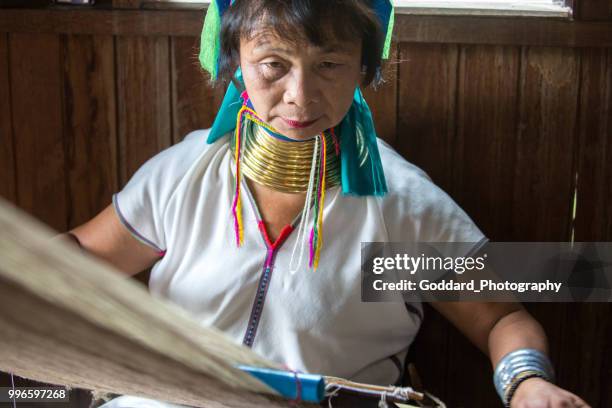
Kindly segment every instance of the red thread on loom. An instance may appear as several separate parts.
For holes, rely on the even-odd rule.
[[[294,374],[296,385],[296,396],[295,398],[290,400],[289,403],[292,405],[297,406],[302,400],[302,386],[301,381],[298,375],[299,371],[291,369],[290,367],[284,364],[283,363],[283,366],[286,370],[290,371]]]

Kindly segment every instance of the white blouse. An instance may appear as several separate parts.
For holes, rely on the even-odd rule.
[[[383,197],[359,197],[343,195],[339,186],[328,189],[324,205],[323,244],[318,270],[314,273],[307,265],[307,256],[296,274],[289,273],[289,264],[297,233],[293,230],[282,244],[273,249],[258,226],[258,213],[247,186],[243,184],[244,245],[236,247],[231,208],[234,189],[233,161],[226,137],[210,145],[206,143],[208,130],[198,130],[190,134],[181,142],[156,155],[141,167],[123,189],[113,197],[114,206],[123,223],[135,237],[159,251],[163,256],[153,267],[149,284],[151,295],[168,299],[190,312],[202,325],[215,327],[226,333],[229,339],[248,346],[261,355],[295,370],[349,378],[356,381],[379,384],[394,384],[403,371],[401,364],[406,351],[416,335],[422,319],[421,303],[406,305],[402,302],[376,303],[361,303],[361,242],[483,242],[484,236],[466,213],[421,170],[404,159],[381,139],[378,143],[389,192]],[[104,405],[105,408],[136,407],[176,407],[174,405],[124,395]]]

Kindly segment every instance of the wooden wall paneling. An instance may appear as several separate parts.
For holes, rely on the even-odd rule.
[[[525,18],[507,17],[485,18],[481,16],[433,16],[411,15],[397,13],[395,23],[395,37],[398,42],[464,44],[520,45],[571,47],[612,47],[612,21],[573,21],[551,18]],[[198,36],[202,30],[203,10],[184,10],[108,9],[87,7],[66,9],[51,8],[35,9],[3,9],[0,15],[0,26],[6,32],[23,32],[141,36],[167,35],[172,36]]]
[[[160,151],[170,146],[172,142],[172,124],[170,70],[171,65],[170,56],[169,37],[116,37],[116,66],[118,126],[118,155],[119,183],[122,187],[141,165]],[[147,284],[150,273],[150,268],[135,276],[138,281]]]
[[[375,89],[370,86],[363,90],[366,101],[371,109],[378,137],[383,139],[394,147],[397,136],[397,101],[398,97],[397,92],[397,80],[399,65],[399,51],[397,43],[393,43],[390,52],[389,59],[383,63],[382,71],[384,82]]]
[[[51,34],[11,34],[9,38],[11,62],[11,91],[13,111],[13,122],[17,179],[18,204],[22,208],[57,230],[62,231],[66,229],[68,208],[66,188],[65,155],[63,139],[60,51],[59,35]]]
[[[513,209],[512,198],[515,164],[518,93],[517,87],[520,67],[520,48],[512,46],[478,46],[468,45],[461,47],[459,67],[456,138],[454,145],[453,178],[452,195],[490,239],[499,241],[509,239],[507,232],[510,228],[508,215]]]
[[[127,36],[158,36],[162,35],[185,36],[198,36],[202,30],[203,20],[203,12],[199,10],[157,10],[129,9],[107,9],[95,7],[85,7],[57,8],[51,7],[39,9],[3,9],[0,13],[0,25],[3,31],[10,32],[81,34],[116,35]]]
[[[612,385],[610,385],[609,381],[612,377],[612,363],[609,358],[604,360],[602,369],[600,373],[602,380],[602,384],[607,384],[599,390],[601,406],[612,406]],[[612,326],[609,319],[611,314],[609,309],[611,305],[607,304],[608,308],[607,317],[608,317],[607,330],[604,334],[604,347],[601,356],[608,356],[612,355]]]
[[[10,94],[9,46],[8,41],[8,34],[4,33],[0,33],[0,196],[16,204],[15,166],[14,155],[13,136]]]
[[[576,17],[580,20],[603,20],[612,21],[612,0],[576,0],[577,4],[577,15]]]
[[[516,133],[518,93],[517,89],[520,61],[520,48],[511,46],[477,46],[469,45],[460,47],[458,74],[456,137],[454,142],[452,195],[491,240],[504,240],[504,233],[508,228],[507,215],[512,212],[512,187],[515,169]],[[489,359],[454,328],[450,331],[447,357],[449,366],[454,368],[448,372],[448,396],[445,402],[451,406],[496,406],[499,400],[491,380],[493,373]]]
[[[399,47],[398,98],[397,136],[396,147],[399,152],[410,161],[425,170],[437,184],[447,191],[451,188],[452,162],[454,147],[458,49],[456,45],[420,44],[401,43]]]
[[[574,227],[576,241],[612,241],[612,209],[610,205],[612,198],[612,72],[612,49],[593,49],[587,48],[582,50],[582,65],[580,107],[580,122],[578,130],[579,143],[577,203],[577,209]]]
[[[592,22],[572,21],[564,19],[548,18],[519,18],[515,17],[499,18],[484,18],[480,16],[428,16],[406,15],[399,14],[396,23],[395,35],[400,42],[405,42],[507,45],[574,47],[610,47],[612,43],[612,34],[609,21]]]
[[[517,168],[514,187],[515,206],[512,218],[514,228],[509,237],[514,240],[531,241],[564,241],[569,239],[574,177],[573,167],[574,137],[577,116],[579,59],[576,50],[568,48],[526,47],[523,51],[520,84],[520,114],[517,141]]]
[[[612,363],[609,356],[612,352],[611,340],[612,336],[612,303],[566,303],[566,317],[563,323],[563,350],[559,357],[558,364],[557,383],[567,389],[577,394],[593,407],[609,407],[612,400]]]
[[[144,162],[171,144],[172,124],[171,125],[170,64],[169,42],[168,37],[116,37],[116,62],[118,111],[119,181],[122,186]]]
[[[457,61],[458,52],[456,45],[439,45],[399,43],[398,97],[397,138],[394,145],[399,152],[410,161],[424,169],[433,179],[435,183],[446,189],[450,186],[452,170],[453,143],[455,123],[455,105]],[[425,387],[443,399],[448,397],[446,376],[448,351],[448,334],[451,326],[440,314],[428,305],[425,305],[425,322],[414,343],[416,366],[422,378]]]
[[[579,143],[577,166],[578,177],[576,214],[574,226],[574,241],[612,241],[612,210],[609,204],[612,198],[612,142],[610,138],[612,127],[612,49],[582,49],[578,137]],[[566,347],[568,351],[561,356],[562,367],[572,367],[572,370],[563,370],[558,381],[578,393],[592,406],[612,406],[612,362],[608,356],[612,355],[612,303],[574,303],[567,305],[568,312],[564,327]]]
[[[171,37],[171,43],[172,79],[171,83],[172,91],[172,107],[173,127],[172,131],[173,143],[180,141],[190,132],[197,129],[203,129],[211,127],[224,94],[225,89],[221,86],[212,87],[209,76],[201,67],[198,59],[199,45],[199,37]]]
[[[111,195],[118,190],[117,167],[116,115],[114,61],[114,42],[111,36],[70,35],[63,38],[64,114],[65,131],[67,148],[66,155],[70,208],[68,223],[70,228],[89,220],[111,202]]]
[[[579,77],[579,58],[576,50],[568,48],[526,48],[522,50],[520,86],[519,125],[517,140],[518,147],[514,188],[514,210],[511,215],[513,228],[509,235],[515,241],[569,241],[571,233],[571,208],[574,186],[574,170],[575,132],[577,124],[577,112]],[[548,336],[550,347],[550,356],[560,376],[574,367],[561,364],[561,356],[574,353],[567,345],[564,329],[568,305],[563,303],[532,303],[525,306],[543,326]]]
[[[140,8],[142,1],[143,0],[112,0],[112,7],[114,8],[127,9],[136,9]]]

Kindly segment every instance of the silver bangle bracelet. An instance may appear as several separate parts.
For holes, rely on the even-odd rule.
[[[528,372],[537,373],[537,376],[542,378],[550,382],[554,382],[554,371],[552,364],[547,356],[536,349],[525,348],[513,351],[505,355],[496,366],[493,378],[496,390],[505,405],[509,406],[512,393],[508,396],[508,391],[517,377],[522,373]]]

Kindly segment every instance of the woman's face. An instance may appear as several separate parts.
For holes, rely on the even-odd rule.
[[[361,68],[361,42],[357,40],[353,42],[339,42],[320,48],[307,43],[295,44],[285,41],[270,33],[259,33],[249,40],[241,39],[240,50],[240,63],[247,92],[258,115],[282,134],[290,138],[301,140],[310,138],[339,123],[343,118],[351,105],[355,89],[362,79]]]

